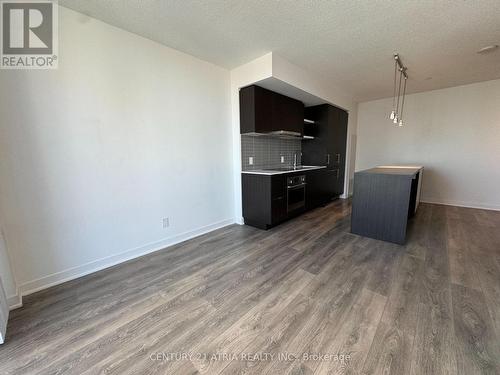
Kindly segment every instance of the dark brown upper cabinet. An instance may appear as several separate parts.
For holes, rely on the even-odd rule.
[[[295,133],[300,137],[303,133],[304,107],[302,102],[260,87],[253,85],[241,89],[239,94],[240,98],[240,134],[255,133],[262,133],[262,134],[282,131]]]
[[[330,197],[337,197],[343,194],[345,173],[348,114],[346,111],[328,104],[317,105],[319,106],[307,107],[305,111],[306,118],[314,121],[314,124],[306,124],[305,134],[315,137],[311,140],[304,140],[302,143],[302,163],[306,165],[324,165],[326,168],[323,173],[323,180],[328,189]]]

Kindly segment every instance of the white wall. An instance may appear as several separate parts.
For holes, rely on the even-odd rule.
[[[358,136],[356,170],[360,170],[383,164],[421,164],[425,166],[422,196],[423,201],[466,206],[500,209],[500,80],[480,83],[410,95],[406,99],[404,111],[405,124],[401,129],[388,120],[392,102],[391,98],[358,104]]]
[[[226,70],[70,10],[60,7],[59,20],[60,54],[59,69],[54,71],[0,71],[0,204],[9,251],[21,292],[26,293],[110,265],[234,221],[230,93],[230,74]],[[170,228],[162,229],[163,217],[170,217]]]

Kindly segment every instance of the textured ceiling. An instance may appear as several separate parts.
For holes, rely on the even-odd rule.
[[[59,0],[59,4],[224,67],[233,68],[271,51],[335,84],[360,101],[392,96],[392,54],[398,51],[409,70],[408,92],[417,92],[500,78],[500,50],[482,56],[475,52],[485,45],[500,44],[500,0],[348,0],[344,1],[322,0]]]

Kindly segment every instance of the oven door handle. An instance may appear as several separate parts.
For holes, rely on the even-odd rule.
[[[287,186],[287,189],[294,189],[304,187],[306,186],[306,183],[302,183],[302,184],[291,186]]]

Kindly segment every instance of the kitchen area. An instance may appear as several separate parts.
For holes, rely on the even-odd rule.
[[[305,107],[300,101],[256,85],[252,85],[239,90],[242,175],[242,198],[243,216],[245,224],[264,229],[268,229],[304,212],[326,204],[344,193],[348,112],[344,110],[327,103]]]

